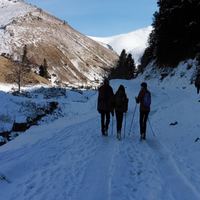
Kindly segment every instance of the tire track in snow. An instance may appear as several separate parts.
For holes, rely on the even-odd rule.
[[[192,184],[187,178],[180,170],[177,165],[175,160],[173,158],[170,153],[166,148],[166,147],[162,145],[159,141],[151,140],[147,140],[147,145],[154,155],[156,160],[157,160],[157,165],[159,169],[161,177],[163,177],[163,182],[164,180],[165,185],[164,189],[170,191],[173,198],[175,200],[179,199],[184,200],[189,200],[187,199],[194,200],[199,200],[200,198],[200,194],[195,188]]]
[[[82,179],[83,173],[85,167],[96,150],[98,145],[95,133],[95,125],[92,129],[89,125],[97,123],[95,118],[94,118],[85,122],[74,125],[64,129],[47,140],[42,140],[31,146],[32,151],[25,152],[24,149],[17,150],[14,157],[18,155],[22,155],[18,159],[17,165],[14,166],[17,174],[11,187],[17,188],[14,190],[10,190],[11,194],[6,194],[6,199],[34,200],[43,199],[53,200],[58,199],[60,200],[65,199],[72,199],[74,194],[79,190],[79,183]],[[13,167],[12,160],[7,164]],[[24,173],[27,177],[22,177]],[[27,170],[25,174],[23,169]],[[38,163],[38,156],[40,160]],[[11,151],[10,155],[13,155]],[[7,154],[9,157],[9,152]]]
[[[115,190],[115,194],[113,194],[113,199],[122,200],[134,200],[132,199],[141,200],[151,200],[160,199],[161,188],[159,187],[161,182],[158,175],[158,171],[155,165],[154,160],[154,156],[150,152],[145,149],[143,144],[139,140],[139,136],[137,139],[134,134],[134,138],[128,137],[125,139],[120,147],[120,151],[118,161],[118,165],[116,172],[116,178],[115,183],[116,185]]]
[[[112,183],[112,179],[114,167],[114,163],[115,157],[118,151],[117,150],[118,146],[115,141],[114,142],[112,138],[107,137],[105,138],[100,138],[99,142],[100,144],[98,149],[89,163],[85,172],[84,175],[82,182],[82,187],[79,192],[75,199],[78,200],[83,200],[87,199],[88,200],[109,200],[111,199]]]

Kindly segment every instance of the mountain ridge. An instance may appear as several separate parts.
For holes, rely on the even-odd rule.
[[[89,86],[97,85],[115,64],[118,58],[116,53],[102,46],[79,32],[63,21],[46,12],[39,8],[28,4],[23,1],[15,1],[1,0],[0,3],[0,15],[0,19],[3,19],[0,25],[0,34],[1,38],[0,53],[8,54],[14,60],[20,60],[22,55],[23,46],[27,44],[27,56],[30,63],[37,66],[42,65],[44,57],[46,59],[49,67],[48,70],[51,76],[56,77],[56,84],[60,84],[76,86],[80,86],[84,85]]]

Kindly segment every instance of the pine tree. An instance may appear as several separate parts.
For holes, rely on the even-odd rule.
[[[126,51],[127,50],[123,49],[120,55],[118,63],[118,67],[123,67],[125,64],[127,57]]]
[[[200,68],[200,53],[197,53],[196,58],[197,62],[197,66],[199,66]]]
[[[27,55],[27,46],[26,44],[23,48],[22,62],[24,64],[26,64],[28,62]]]
[[[133,59],[131,54],[128,54],[125,64],[125,69],[127,72],[127,78],[130,79],[134,77],[135,65],[134,59]]]
[[[47,79],[48,77],[49,79],[49,75],[47,69],[48,67],[46,59],[44,57],[43,64],[44,65],[40,65],[39,70],[39,75]]]
[[[128,57],[126,52],[125,49],[123,49],[119,57],[119,60],[117,65],[116,68],[114,68],[112,69],[109,77],[112,79],[130,79],[134,77],[135,65],[134,59],[133,59],[131,54],[128,54]]]
[[[31,69],[28,62],[27,53],[27,46],[26,44],[23,48],[23,51],[21,59],[21,63],[19,62],[15,62],[15,65],[12,71],[12,73],[10,77],[10,79],[14,81],[17,85],[18,87],[18,91],[20,94],[21,90],[21,86],[26,83],[29,77]]]
[[[159,10],[154,14],[153,29],[149,39],[148,54],[151,58],[150,60],[155,59],[159,66],[175,66],[181,61],[188,58],[194,58],[197,52],[200,52],[200,28],[200,2],[197,0],[158,0],[158,4]]]

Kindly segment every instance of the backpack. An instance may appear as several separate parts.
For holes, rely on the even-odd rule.
[[[128,108],[128,98],[126,96],[122,95],[115,95],[115,110],[122,112],[127,112]]]
[[[103,112],[111,111],[113,108],[112,109],[113,105],[112,107],[113,92],[111,87],[109,85],[108,87],[102,86],[99,90],[98,102],[97,106],[97,110],[100,112],[105,111]]]
[[[150,108],[151,102],[151,95],[149,91],[145,92],[145,94],[143,100],[143,105],[148,108]]]

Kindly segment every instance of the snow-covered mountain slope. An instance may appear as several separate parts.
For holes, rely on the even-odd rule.
[[[28,60],[33,64],[42,65],[44,58],[45,58],[49,67],[48,69],[51,75],[56,78],[57,83],[77,85],[94,85],[96,80],[101,80],[108,70],[114,66],[116,61],[118,58],[117,54],[110,50],[101,46],[96,42],[78,32],[68,25],[67,23],[56,18],[36,7],[27,4],[23,1],[15,0],[0,0],[0,53],[9,54],[10,57],[15,60],[21,60],[24,45],[27,44],[27,52]]]
[[[102,38],[96,37],[90,37],[93,39],[105,45],[105,47],[107,43],[110,46],[120,55],[121,52],[124,48],[127,52],[132,54],[137,64],[139,61],[147,45],[147,43],[148,37],[152,29],[152,27],[150,26],[148,27],[141,29],[125,34],[123,34],[115,36]]]
[[[27,4],[23,3],[25,1],[15,0],[0,0],[1,11],[0,20],[1,26],[5,26],[11,22],[12,22],[13,19],[17,17],[23,16],[29,12],[31,12],[35,10],[35,8]]]
[[[200,107],[199,98],[193,85],[189,84],[194,70],[194,66],[190,69],[183,62],[177,70],[173,69],[163,81],[159,81],[159,74],[148,72],[136,79],[129,81],[117,80],[110,82],[115,92],[121,83],[125,85],[127,94],[129,98],[129,109],[126,116],[126,137],[121,141],[116,140],[116,124],[114,119],[112,134],[112,123],[110,124],[109,137],[101,137],[100,124],[100,116],[96,110],[97,91],[86,91],[80,94],[69,92],[67,98],[60,100],[65,116],[55,121],[33,127],[24,134],[0,148],[0,173],[3,180],[0,180],[0,191],[2,199],[11,200],[24,200],[29,199],[33,200],[44,199],[53,200],[57,199],[62,200],[70,199],[75,200],[133,200],[199,200],[200,196],[200,139],[199,130],[200,124],[198,111]],[[158,77],[147,80],[152,96],[151,111],[147,128],[147,140],[142,142],[139,139],[139,108],[136,106],[136,112],[133,120],[132,129],[130,129],[135,103],[135,97],[139,92],[140,84],[145,78],[149,78],[149,74]],[[175,126],[170,126],[174,121],[178,121]],[[84,101],[80,101],[81,96],[86,97]],[[193,65],[193,61],[188,64]]]

